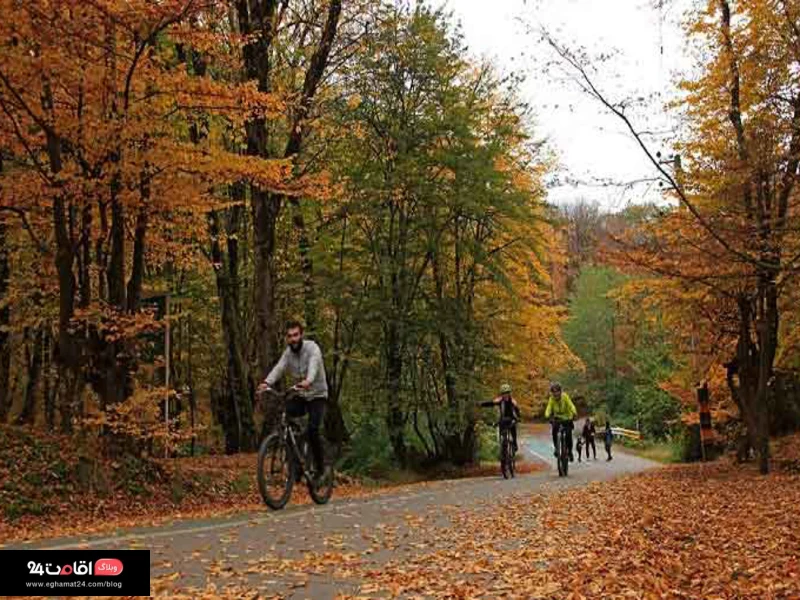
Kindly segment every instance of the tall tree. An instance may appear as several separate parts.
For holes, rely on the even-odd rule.
[[[120,404],[132,394],[140,333],[152,323],[140,307],[149,251],[170,241],[173,222],[191,222],[211,201],[207,193],[212,181],[216,184],[242,180],[257,182],[263,189],[277,189],[284,179],[284,170],[270,161],[247,159],[218,146],[200,146],[180,134],[182,125],[198,112],[240,121],[244,115],[267,111],[274,103],[248,86],[235,82],[221,87],[205,78],[191,78],[175,63],[175,42],[198,33],[206,45],[216,32],[182,27],[212,13],[214,5],[192,0],[88,3],[64,0],[57,2],[3,3],[0,9],[12,18],[2,20],[0,36],[11,41],[0,48],[0,146],[10,149],[15,177],[3,185],[4,196],[18,200],[17,210],[28,216],[44,211],[50,215],[47,225],[39,221],[43,249],[55,264],[58,284],[57,359],[60,369],[61,426],[67,430],[80,407],[79,396],[86,382],[96,391],[102,409]]]
[[[521,305],[534,304],[536,249],[541,243],[542,190],[538,179],[543,167],[538,145],[528,138],[525,107],[515,98],[515,79],[502,80],[490,66],[468,64],[465,48],[443,12],[420,7],[411,10],[386,3],[377,8],[379,27],[364,40],[364,49],[342,73],[344,94],[335,120],[336,130],[353,132],[330,148],[339,157],[333,169],[345,187],[345,201],[332,209],[333,235],[347,236],[353,284],[367,289],[366,297],[360,301],[359,330],[375,336],[368,347],[381,358],[377,369],[384,419],[395,457],[401,464],[410,460],[407,433],[411,428],[432,457],[468,463],[475,455],[476,400],[482,395],[480,376],[497,365],[496,352],[505,342],[495,338],[492,326],[509,318]]]
[[[625,124],[683,209],[670,214],[642,245],[631,239],[638,252],[629,254],[633,263],[693,285],[707,287],[709,303],[726,305],[736,321],[735,333],[730,337],[729,388],[747,426],[752,445],[757,449],[762,472],[769,471],[769,388],[779,341],[780,297],[797,279],[800,255],[798,251],[796,185],[800,160],[800,83],[797,78],[800,41],[800,4],[793,2],[719,0],[695,4],[686,32],[697,42],[704,59],[696,77],[680,83],[685,93],[678,105],[686,126],[674,150],[679,156],[669,168],[636,127],[626,102],[611,99],[596,83],[595,72],[584,57],[550,40],[577,82]]]

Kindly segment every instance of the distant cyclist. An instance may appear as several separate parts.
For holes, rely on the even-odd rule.
[[[558,433],[561,426],[567,427],[567,443],[569,450],[569,458],[570,462],[574,461],[573,448],[572,431],[574,426],[573,420],[577,415],[577,411],[569,395],[562,391],[561,385],[557,382],[553,382],[550,387],[550,394],[545,413],[545,418],[551,419],[552,427],[552,436],[554,447],[554,455],[558,458]]]
[[[512,390],[510,384],[503,384],[500,389],[500,395],[493,400],[481,403],[481,407],[487,407],[498,406],[500,413],[499,427],[501,432],[506,429],[510,430],[512,441],[514,454],[518,451],[517,438],[517,423],[521,414],[518,404],[511,394]]]

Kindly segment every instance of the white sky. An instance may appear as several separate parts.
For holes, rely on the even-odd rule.
[[[550,192],[551,202],[564,203],[583,198],[597,202],[609,210],[619,209],[646,196],[651,200],[658,197],[657,188],[644,183],[632,188],[602,185],[600,181],[626,182],[653,176],[653,172],[636,145],[617,120],[565,78],[545,66],[556,57],[531,29],[538,30],[542,25],[558,39],[571,47],[583,47],[591,54],[616,52],[615,57],[603,65],[601,84],[613,98],[653,97],[648,107],[635,113],[641,128],[662,131],[670,128],[663,109],[664,101],[679,72],[686,71],[689,62],[679,21],[688,0],[666,0],[662,9],[658,9],[658,0],[431,0],[432,5],[445,4],[461,24],[465,39],[473,54],[490,58],[505,71],[522,69],[526,74],[522,96],[536,108],[538,134],[547,138],[550,147],[558,156],[560,168]],[[669,143],[661,145],[655,139],[652,146],[669,154]],[[563,182],[575,180],[583,182],[577,185]],[[663,40],[664,52],[659,51]]]

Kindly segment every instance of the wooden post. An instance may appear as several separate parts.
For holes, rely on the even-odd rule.
[[[192,327],[191,310],[187,317],[187,387],[189,396],[190,406],[191,438],[191,456],[194,457],[195,453],[196,440],[195,427],[195,422],[196,400],[194,395],[194,391],[192,367]]]
[[[700,427],[701,455],[704,462],[707,460],[706,451],[706,441],[711,439],[712,434],[711,427],[711,418],[709,402],[709,392],[707,383],[705,382],[697,388],[697,395],[699,407]]]
[[[165,457],[169,458],[169,410],[170,388],[171,350],[170,308],[170,297],[168,293],[165,298],[165,316],[166,320],[165,329],[165,386],[166,390],[165,405],[165,426],[166,430],[165,445]]]

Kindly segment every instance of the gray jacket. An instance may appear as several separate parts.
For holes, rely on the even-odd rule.
[[[294,352],[290,347],[286,348],[278,362],[273,368],[265,380],[270,386],[274,386],[288,370],[290,376],[294,379],[293,384],[305,379],[311,382],[311,387],[301,394],[307,399],[323,397],[327,398],[328,392],[325,369],[321,350],[315,342],[305,339],[299,352]]]

